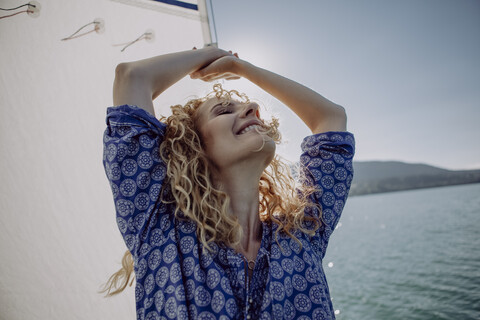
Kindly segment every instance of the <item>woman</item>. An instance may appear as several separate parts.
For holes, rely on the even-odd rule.
[[[128,248],[123,260],[123,268],[111,277],[105,288],[112,295],[122,291],[135,270],[137,319],[160,319],[177,317],[183,319],[331,319],[335,317],[324,272],[321,264],[329,238],[341,214],[353,175],[352,160],[354,149],[354,137],[346,131],[346,117],[344,109],[304,86],[242,60],[235,54],[212,47],[164,55],[117,66],[114,86],[114,107],[107,110],[107,127],[104,137],[104,165],[114,196],[118,226]],[[186,75],[206,81],[244,77],[272,95],[294,111],[313,132],[302,144],[301,173],[302,186],[297,190],[286,165],[275,155],[275,144],[280,138],[275,120],[269,123],[262,120],[257,105],[235,91],[227,91],[215,84],[213,92],[206,97],[172,107],[172,116],[155,119],[152,100]],[[121,277],[124,281],[115,292],[111,292]]]

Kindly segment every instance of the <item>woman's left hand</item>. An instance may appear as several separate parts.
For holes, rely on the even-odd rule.
[[[211,81],[223,79],[230,80],[235,80],[240,78],[237,73],[238,67],[238,63],[240,60],[237,53],[235,53],[229,56],[224,56],[214,61],[208,65],[190,74],[191,79],[198,79],[209,82]]]

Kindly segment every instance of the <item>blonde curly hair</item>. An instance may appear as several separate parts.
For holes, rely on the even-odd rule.
[[[228,212],[230,200],[227,194],[214,186],[212,166],[204,151],[197,124],[197,111],[201,104],[211,98],[216,97],[227,103],[236,96],[242,103],[249,103],[248,97],[235,90],[226,91],[220,84],[214,84],[212,92],[203,98],[190,100],[184,105],[171,106],[172,114],[167,118],[163,116],[160,120],[168,124],[164,140],[160,146],[160,155],[167,167],[167,179],[173,198],[172,202],[176,203],[175,217],[180,218],[179,214],[195,222],[197,226],[197,236],[204,249],[211,251],[211,242],[222,243],[235,249],[242,238],[242,229],[236,217]],[[292,232],[299,230],[312,236],[320,226],[321,221],[317,218],[305,214],[305,208],[314,207],[320,210],[319,206],[306,200],[315,190],[307,184],[303,184],[300,191],[295,187],[297,183],[292,176],[289,166],[276,155],[261,175],[259,183],[259,217],[262,222],[270,221],[278,225],[274,238],[278,242],[278,233],[283,232],[302,245]],[[133,283],[134,260],[128,249],[122,258],[122,268],[110,277],[99,293],[106,293],[106,298],[123,292],[131,278],[130,287]],[[270,122],[262,121],[266,129],[264,133],[279,144],[282,137],[278,131],[279,121],[273,117]]]

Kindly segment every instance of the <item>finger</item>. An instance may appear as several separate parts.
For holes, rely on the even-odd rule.
[[[210,74],[200,77],[194,78],[197,79],[204,81],[211,81],[219,77],[218,76],[217,74]]]
[[[193,72],[190,74],[191,78],[196,79],[201,78],[205,76],[205,74],[203,74],[200,70],[196,70],[198,71]]]
[[[204,73],[200,71],[197,71],[195,72],[190,75],[192,79],[202,79],[210,75],[209,73]]]
[[[198,78],[202,78],[208,75],[217,74],[218,74],[218,72],[214,66],[209,65],[205,67],[192,73],[193,77]]]
[[[228,80],[228,78],[233,78],[231,77],[235,78],[236,76],[229,74],[218,74],[216,75],[210,76],[209,79],[212,80],[219,80],[224,79]]]
[[[224,78],[225,77],[219,76],[207,76],[200,79],[203,81],[210,82],[220,80]]]
[[[216,81],[217,79],[210,77],[205,77],[201,79],[202,81],[209,82]]]

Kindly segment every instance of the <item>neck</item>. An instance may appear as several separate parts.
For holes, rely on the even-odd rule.
[[[230,212],[237,217],[243,232],[239,251],[247,252],[253,248],[258,247],[261,242],[262,236],[262,230],[261,221],[259,217],[259,181],[263,170],[253,168],[245,163],[241,163],[218,172],[219,182],[223,191],[226,192],[230,199]]]

